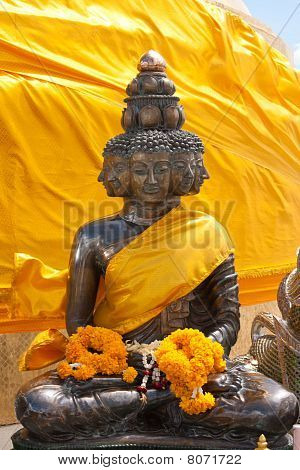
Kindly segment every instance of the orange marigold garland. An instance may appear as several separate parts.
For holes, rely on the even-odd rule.
[[[78,380],[86,380],[94,376],[98,373],[108,375],[118,374],[123,372],[127,367],[127,353],[125,344],[123,343],[121,335],[109,329],[98,327],[87,326],[78,328],[77,333],[72,335],[66,348],[66,360],[58,365],[57,370],[60,377],[65,378],[71,376]],[[132,371],[126,375],[132,375]]]
[[[144,375],[142,384],[136,388],[143,396],[147,391],[147,381],[152,375],[152,388],[165,389],[167,382],[171,382],[171,390],[180,400],[180,406],[187,414],[197,414],[212,408],[216,402],[212,394],[202,392],[202,387],[206,382],[210,373],[223,371],[226,366],[223,356],[224,352],[223,347],[218,343],[213,341],[197,330],[192,329],[176,330],[162,341],[157,349],[150,354],[152,358],[149,364],[147,354],[143,352]],[[72,376],[78,380],[86,380],[98,374],[110,375],[123,373],[122,378],[126,383],[133,383],[138,374],[134,367],[127,367],[127,350],[120,334],[105,328],[88,326],[84,328],[78,328],[77,333],[71,336],[66,349],[66,361],[60,363],[57,368],[59,376],[63,379]],[[161,377],[161,371],[166,374],[166,378]]]
[[[215,400],[212,394],[208,393],[202,393],[202,386],[207,382],[209,373],[220,372],[225,371],[226,363],[223,358],[224,351],[222,346],[208,338],[200,331],[193,329],[176,330],[163,340],[155,353],[156,359],[159,367],[166,375],[167,380],[171,381],[171,390],[180,400],[180,406],[187,414],[198,414],[212,408],[215,404]]]

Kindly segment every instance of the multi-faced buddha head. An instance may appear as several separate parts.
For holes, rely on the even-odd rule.
[[[109,140],[104,150],[104,164],[99,179],[104,185],[109,196],[122,196],[132,198],[137,201],[144,202],[160,203],[175,197],[198,193],[204,180],[208,178],[208,174],[203,164],[203,153],[204,149],[200,138],[194,134],[180,129],[185,119],[183,108],[178,102],[179,98],[173,95],[175,91],[175,86],[165,73],[166,62],[156,51],[149,51],[142,56],[138,65],[139,73],[127,87],[128,98],[124,100],[128,106],[123,110],[121,122],[125,132]]]
[[[107,190],[108,196],[131,196],[140,202],[162,202],[169,196],[179,196],[189,194],[193,188],[200,187],[200,181],[203,181],[200,172],[199,158],[202,158],[203,146],[201,140],[194,134],[180,130],[173,131],[153,130],[145,130],[118,135],[108,142],[104,151],[104,163],[100,178]]]

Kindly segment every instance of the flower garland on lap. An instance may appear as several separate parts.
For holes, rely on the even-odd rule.
[[[109,329],[98,327],[87,326],[78,328],[77,333],[72,335],[66,348],[66,360],[58,365],[57,370],[59,375],[62,379],[71,376],[78,380],[86,380],[94,376],[98,373],[108,375],[118,374],[126,370],[127,366],[127,353],[125,345],[122,340],[121,335]],[[126,375],[127,380],[133,381],[137,374],[130,370]]]
[[[143,352],[144,375],[142,384],[136,388],[144,401],[147,390],[147,382],[151,377],[151,387],[157,389],[165,389],[167,383],[171,383],[171,390],[180,401],[180,406],[187,414],[198,414],[212,408],[216,404],[212,393],[202,393],[202,386],[208,382],[208,374],[225,371],[226,363],[223,358],[224,351],[222,346],[208,338],[200,331],[193,329],[176,330],[158,344],[153,344],[156,350],[151,351],[152,360],[148,364],[147,353]],[[111,375],[122,373],[123,380],[128,383],[133,383],[138,374],[134,367],[127,367],[127,358],[128,352],[120,334],[105,328],[88,326],[78,328],[77,333],[72,335],[66,348],[66,361],[61,362],[57,368],[58,374],[62,379],[72,376],[78,380],[86,380],[98,374]],[[150,345],[139,345],[149,348]]]
[[[211,393],[203,393],[201,388],[208,380],[208,375],[212,373],[225,371],[226,363],[223,358],[224,351],[222,346],[218,343],[208,338],[200,331],[193,329],[176,330],[162,341],[155,353],[156,359],[160,370],[166,374],[166,378],[171,382],[171,390],[180,401],[180,407],[189,414],[197,414],[212,408],[215,404],[215,399]]]

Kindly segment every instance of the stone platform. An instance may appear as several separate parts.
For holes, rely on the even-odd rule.
[[[242,443],[237,441],[235,447],[230,443],[220,439],[214,439],[175,437],[163,435],[153,435],[129,434],[97,439],[81,440],[77,440],[50,442],[40,441],[30,436],[27,430],[23,428],[15,433],[12,437],[13,446],[15,450],[95,450],[100,449],[105,450],[115,449],[124,450],[128,449],[145,450],[246,450],[254,450],[253,445],[247,446],[243,441]],[[276,443],[276,447],[270,446],[270,449],[279,450],[292,450],[292,437],[287,435]]]

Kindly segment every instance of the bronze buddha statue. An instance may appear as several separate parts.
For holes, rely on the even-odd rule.
[[[124,197],[124,207],[119,213],[84,225],[78,231],[72,248],[67,295],[67,330],[71,336],[79,326],[88,325],[107,326],[107,321],[115,323],[124,340],[148,344],[162,339],[176,329],[195,328],[222,344],[227,357],[235,343],[240,326],[237,276],[234,267],[234,255],[230,249],[222,259],[218,257],[211,262],[210,271],[191,279],[184,279],[176,291],[171,280],[164,277],[164,266],[154,264],[154,246],[147,252],[152,276],[158,282],[144,287],[148,281],[138,260],[139,252],[131,251],[136,260],[121,264],[121,276],[109,284],[107,273],[113,261],[137,240],[166,219],[181,210],[180,196],[198,193],[202,184],[209,176],[203,164],[203,144],[197,135],[181,130],[184,120],[183,109],[173,95],[176,89],[165,73],[166,66],[163,57],[151,50],[142,57],[138,68],[140,72],[127,88],[127,108],[123,111],[122,123],[125,133],[112,138],[105,147],[103,169],[99,176],[110,196]],[[141,400],[135,385],[126,384],[119,376],[97,376],[84,382],[70,378],[61,380],[55,371],[49,372],[30,382],[20,390],[16,400],[16,415],[28,432],[22,438],[41,443],[55,443],[56,448],[66,448],[69,440],[73,448],[83,448],[89,439],[91,446],[115,444],[160,445],[177,447],[254,449],[261,432],[266,435],[270,448],[280,448],[288,442],[287,434],[297,420],[299,411],[296,397],[281,385],[257,372],[249,370],[240,364],[234,364],[228,359],[226,372],[211,375],[204,389],[213,393],[216,398],[216,407],[202,414],[190,416],[178,407],[178,401],[170,390],[148,389],[147,402]],[[125,310],[140,307],[134,304],[134,292],[127,293],[126,276],[135,282],[135,290],[141,289],[151,301],[151,308],[132,318],[126,318],[132,313]],[[206,264],[206,252],[217,250],[200,234],[203,242],[193,259],[194,265]],[[109,296],[115,289],[119,289],[125,321],[117,320],[120,315]],[[171,283],[169,300],[163,303],[156,299],[159,283]],[[137,353],[131,353],[128,361],[142,374],[141,356]],[[101,279],[105,279],[106,299],[97,304],[98,287]],[[174,269],[174,277],[185,277],[184,269],[179,262]],[[214,232],[217,226],[210,216],[201,215],[205,227],[212,223]],[[186,227],[194,227],[195,218],[187,221]],[[132,274],[130,267],[134,261],[135,270]],[[191,287],[182,289],[185,283]]]

